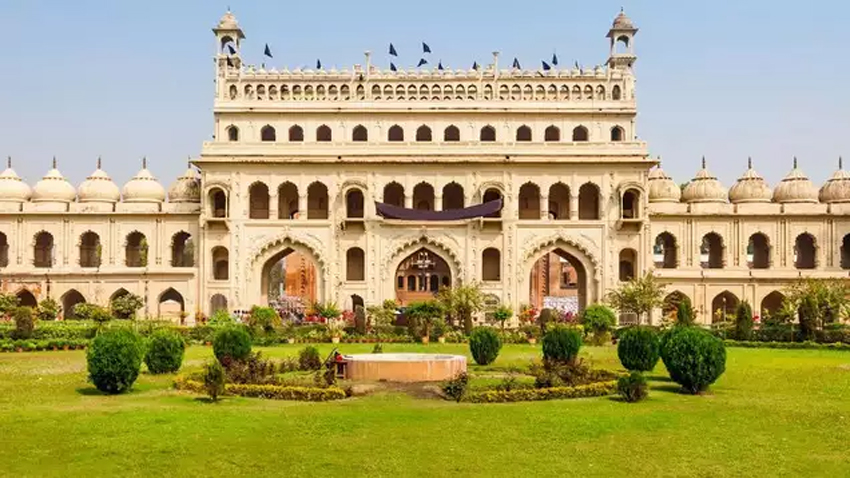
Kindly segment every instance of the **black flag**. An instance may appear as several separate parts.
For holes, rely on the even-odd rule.
[[[474,70],[478,70],[479,68],[479,64],[478,66],[477,62],[478,61],[474,62],[472,68]]]
[[[418,61],[417,67],[420,67],[424,65],[428,64],[428,62],[426,59],[422,58]]]
[[[552,65],[557,66],[558,64],[558,60],[557,55],[553,53],[552,61]]]
[[[575,61],[575,68],[580,70],[581,68],[578,61]]]
[[[398,71],[397,70],[397,68],[394,63],[391,62],[390,65],[390,70],[394,72]]]
[[[390,43],[389,48],[389,55],[397,57],[398,56],[397,52],[392,43]]]
[[[519,62],[517,58],[514,58],[512,67],[515,69],[521,69],[520,63]]]
[[[226,63],[228,67],[233,68],[234,66],[234,65],[230,57],[227,57],[226,59]]]
[[[551,66],[547,63],[548,62],[542,61],[542,67],[544,71],[548,71],[551,70]]]
[[[267,43],[265,46],[264,53],[264,55],[270,58],[273,58],[273,56],[271,52],[270,48]]]
[[[233,45],[232,44],[228,44],[227,46],[229,51],[229,54],[233,55],[236,54],[236,51]]]
[[[443,71],[444,69],[443,64],[442,66],[441,59],[438,64],[438,69],[439,71]]]
[[[317,59],[316,68],[318,69],[322,69],[322,65],[320,59]]]
[[[423,49],[423,53],[431,53],[431,50],[429,46],[424,41],[422,44]]]

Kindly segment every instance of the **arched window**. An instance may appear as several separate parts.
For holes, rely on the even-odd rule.
[[[516,134],[516,142],[528,142],[532,141],[532,132],[530,127],[523,125],[518,128]]]
[[[147,267],[148,263],[148,244],[145,236],[141,233],[137,231],[129,233],[126,239],[125,250],[125,265],[128,267]]]
[[[705,235],[702,240],[700,250],[700,259],[701,267],[705,269],[720,269],[724,268],[724,246],[722,238],[719,234],[713,232]]]
[[[450,210],[463,209],[465,200],[463,187],[456,183],[455,181],[444,186],[442,194],[442,210]]]
[[[292,183],[287,181],[280,185],[278,189],[278,219],[294,219],[297,217],[299,210],[299,197],[298,188]]]
[[[544,137],[545,142],[560,142],[560,129],[553,125],[546,128],[545,132]]]
[[[453,125],[449,125],[444,131],[444,142],[456,142],[460,141],[460,132],[458,128]]]
[[[773,291],[762,299],[760,310],[760,316],[763,320],[775,316],[777,312],[781,309],[783,304],[785,301],[785,297],[781,292]]]
[[[848,234],[843,237],[842,244],[840,249],[841,257],[840,264],[841,268],[846,270],[850,269],[850,234]],[[0,245],[0,253],[2,253],[2,245]]]
[[[640,197],[639,191],[632,189],[628,189],[623,194],[621,204],[621,214],[623,219],[635,219],[640,217],[639,211]]]
[[[0,232],[0,268],[4,267],[8,267],[9,261],[9,246],[8,239],[5,233]]]
[[[482,197],[482,202],[485,203],[502,199],[502,194],[498,189],[492,188],[488,188],[484,193]],[[501,210],[491,213],[484,217],[493,218],[497,218],[501,217]]]
[[[261,130],[261,141],[266,142],[276,142],[276,133],[275,128],[269,125],[265,125]]]
[[[389,128],[388,133],[388,141],[393,142],[400,142],[404,141],[404,132],[402,128],[398,125],[394,125]]]
[[[298,125],[293,125],[289,130],[289,142],[304,142],[304,132],[302,127]]]
[[[755,233],[749,239],[747,249],[747,258],[748,266],[753,269],[768,269],[770,266],[770,244],[767,236],[761,233]]]
[[[573,142],[585,142],[589,140],[589,134],[587,128],[583,126],[579,126],[574,129],[572,138]]]
[[[348,249],[346,255],[346,280],[351,281],[365,281],[365,255],[363,250],[358,247],[353,247]]]
[[[221,246],[217,246],[212,249],[212,252],[213,280],[229,280],[229,253],[226,247]]]
[[[364,218],[364,196],[362,191],[356,187],[351,189],[346,192],[346,218]]]
[[[712,301],[711,311],[712,319],[712,323],[727,322],[736,315],[736,310],[738,306],[739,300],[735,295],[728,291],[724,291],[716,296]]]
[[[24,307],[29,307],[34,309],[38,306],[38,302],[34,294],[28,290],[24,289],[19,291],[16,295],[18,302],[19,306]]]
[[[210,299],[210,315],[214,314],[219,311],[228,311],[228,302],[225,296],[221,294],[214,294]]]
[[[352,131],[352,141],[357,142],[364,142],[368,141],[368,131],[365,127],[361,125],[356,125]]]
[[[422,125],[417,129],[416,134],[416,142],[432,142],[432,131],[428,126]]]
[[[263,182],[256,182],[249,187],[249,218],[254,219],[269,219],[269,204],[270,200],[268,187]]]
[[[480,132],[480,141],[485,142],[496,142],[496,129],[489,125],[482,128]]]
[[[99,235],[91,231],[87,231],[80,237],[79,256],[80,266],[84,268],[96,268],[101,266],[101,247]]]
[[[795,241],[794,254],[795,252],[795,267],[798,269],[815,269],[817,265],[816,262],[816,242],[813,236],[807,233],[798,235]]]
[[[171,251],[171,263],[172,267],[194,267],[194,242],[191,235],[184,231],[180,231],[172,236]]]
[[[621,100],[621,89],[619,85],[615,85],[612,89],[612,100],[618,101]]]
[[[570,192],[568,187],[564,184],[559,182],[551,186],[549,190],[549,209],[549,219],[558,220],[568,220],[570,212]]]
[[[624,132],[623,128],[619,126],[616,126],[611,129],[611,141],[614,142],[622,142],[624,139]]]
[[[414,187],[413,194],[413,207],[418,210],[430,211],[434,210],[435,195],[433,186],[425,182],[421,182]]]
[[[173,320],[175,319],[180,320],[185,310],[185,302],[182,295],[173,288],[168,288],[160,294],[157,302],[158,308],[158,317]]]
[[[85,303],[86,301],[80,292],[74,289],[66,291],[62,296],[60,302],[62,306],[63,316],[64,320],[73,320],[77,319],[75,312],[76,305]]]
[[[236,142],[239,141],[239,128],[234,125],[232,125],[227,128],[227,133],[228,141],[232,142]]]
[[[399,207],[405,207],[405,195],[403,186],[396,182],[392,182],[384,186],[383,195],[383,202],[387,204]]]
[[[521,186],[519,193],[519,219],[525,220],[540,219],[541,217],[540,202],[540,191],[538,186],[533,183],[526,183]]]
[[[619,281],[624,282],[629,281],[635,278],[635,274],[637,259],[637,252],[633,249],[622,249],[619,254]]]
[[[600,200],[600,192],[598,186],[593,183],[586,183],[579,188],[579,220],[600,220],[600,208],[599,204]]]
[[[678,266],[677,251],[677,247],[676,238],[668,232],[663,232],[656,237],[653,253],[655,267],[661,269],[674,269]]]
[[[223,190],[219,188],[213,188],[209,191],[208,198],[211,216],[215,218],[223,218],[227,217],[227,197]]]
[[[49,268],[53,266],[54,240],[52,235],[45,231],[41,231],[35,236],[34,253],[34,266],[38,268]]]
[[[332,132],[331,128],[326,125],[322,125],[317,128],[316,133],[316,138],[318,142],[328,142],[332,141]]]
[[[495,248],[486,248],[482,254],[482,281],[501,281],[501,276],[500,272],[501,264],[500,251]]]
[[[328,191],[326,186],[320,182],[313,182],[308,188],[308,206],[307,219],[328,219]]]

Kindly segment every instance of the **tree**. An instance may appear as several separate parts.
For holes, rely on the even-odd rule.
[[[62,310],[62,309],[56,300],[48,297],[41,301],[38,305],[36,312],[39,321],[53,321],[57,319]]]
[[[740,302],[737,308],[736,313],[735,330],[737,340],[749,340],[753,327],[753,313],[750,304],[745,300]]]
[[[683,296],[677,307],[676,316],[676,324],[683,326],[689,326],[694,324],[694,315],[690,299],[686,296]]]
[[[384,301],[381,305],[372,306],[368,306],[367,309],[368,314],[373,326],[384,326],[391,325],[395,319],[398,307],[398,304],[395,300],[389,299]]]
[[[505,323],[513,317],[513,312],[512,308],[506,305],[500,305],[493,313],[493,318],[499,323],[502,330],[505,328]]]
[[[444,308],[448,313],[462,321],[465,334],[469,335],[472,331],[473,327],[473,315],[482,311],[484,307],[484,297],[477,282],[472,284],[458,286],[453,288],[446,288],[440,291],[438,295],[438,300],[443,303]]]
[[[634,278],[623,284],[617,289],[610,292],[606,298],[607,302],[621,313],[635,313],[638,317],[638,323],[640,323],[643,316],[648,316],[654,309],[663,305],[664,289],[666,287],[658,282],[652,272],[649,272],[643,276]]]
[[[444,311],[443,304],[436,300],[426,300],[428,301],[416,302],[409,304],[405,312],[408,320],[408,326],[412,336],[416,336],[417,332],[419,337],[430,337],[431,327],[434,321],[444,316]]]
[[[114,298],[111,303],[111,311],[114,316],[119,319],[130,319],[134,318],[138,310],[142,308],[144,304],[143,299],[137,295],[129,293]]]
[[[19,305],[20,301],[18,296],[13,294],[5,293],[0,293],[0,316],[10,316]]]
[[[837,322],[847,317],[850,309],[850,287],[845,280],[831,279],[801,279],[787,288],[785,292],[786,300],[796,308],[800,308],[804,299],[809,296],[814,302],[806,305],[812,309],[807,311],[815,327],[825,324]]]

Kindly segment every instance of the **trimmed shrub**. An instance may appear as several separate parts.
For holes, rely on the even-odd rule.
[[[35,326],[35,320],[33,316],[33,309],[29,307],[17,307],[13,312],[13,316],[15,324],[15,329],[12,336],[16,339],[29,339],[32,337]]]
[[[184,356],[186,345],[181,335],[176,332],[165,329],[160,329],[152,334],[150,338],[146,355],[144,360],[150,373],[157,374],[177,372],[181,367]]]
[[[358,334],[362,335],[366,335],[367,331],[367,320],[366,311],[364,307],[360,305],[357,305],[354,310],[354,314],[355,330]]]
[[[110,306],[112,313],[118,319],[126,320],[135,319],[137,311],[144,306],[144,300],[139,296],[128,292],[127,294],[121,295],[112,300]]]
[[[226,366],[232,361],[239,361],[247,359],[251,352],[252,341],[250,335],[243,327],[232,326],[223,328],[216,333],[213,342],[213,348],[214,354],[217,359],[222,365]]]
[[[804,296],[801,301],[798,309],[799,321],[799,332],[802,341],[814,340],[818,324],[818,319],[819,313],[817,300],[813,295],[809,294]]]
[[[683,296],[677,307],[676,316],[676,325],[685,326],[690,326],[694,324],[694,315],[691,302],[687,296]]]
[[[98,324],[99,326],[113,319],[113,318],[110,314],[109,310],[104,307],[95,304],[83,303],[78,303],[73,308],[73,315],[79,320],[90,320]]]
[[[259,329],[266,332],[274,330],[274,327],[280,325],[281,319],[277,312],[272,307],[267,307],[253,306],[250,312],[249,323],[252,329]]]
[[[601,304],[595,304],[586,308],[581,314],[579,318],[579,323],[583,326],[586,333],[592,334],[591,341],[593,345],[604,345],[610,338],[610,332],[616,324],[616,316],[613,310]]]
[[[219,309],[213,313],[208,322],[208,325],[215,327],[220,327],[233,325],[237,324],[235,320],[227,310],[223,309]]]
[[[337,387],[319,388],[295,386],[240,384],[226,384],[222,383],[220,396],[225,390],[228,394],[246,397],[262,398],[269,399],[307,401],[317,402],[344,399],[346,395],[345,391]],[[199,393],[206,391],[205,384],[194,380],[179,379],[174,383],[178,389],[191,391]],[[214,361],[210,366],[218,364]]]
[[[649,371],[653,370],[658,361],[660,352],[660,342],[657,331],[653,328],[644,326],[636,326],[624,329],[619,333],[618,351],[617,349],[619,359],[624,368],[631,371]]]
[[[221,364],[217,361],[212,361],[206,365],[203,380],[203,384],[198,383],[199,387],[198,387],[207,393],[213,402],[217,401],[219,396],[223,395],[226,389],[225,378],[225,371]]]
[[[480,365],[489,365],[495,361],[501,349],[502,344],[497,332],[491,328],[485,327],[480,327],[473,330],[469,338],[469,343],[470,351],[476,363]]]
[[[722,340],[701,329],[693,327],[677,327],[668,331],[662,340],[661,357],[673,380],[681,385],[689,393],[696,394],[704,391],[722,375],[725,370],[726,354],[725,347]]]
[[[49,297],[39,302],[36,312],[38,320],[43,321],[55,321],[61,311],[61,307],[57,301]]]
[[[578,330],[564,326],[558,325],[546,332],[542,340],[542,344],[544,360],[565,363],[570,363],[574,362],[578,354],[582,344],[582,340],[581,335]]]
[[[561,387],[530,389],[526,388],[516,389],[509,391],[502,391],[494,390],[479,392],[469,392],[463,397],[463,401],[474,403],[496,403],[530,401],[541,401],[559,399],[566,399],[596,397],[610,395],[616,390],[617,381],[610,381],[570,387]]]
[[[322,361],[317,348],[312,346],[307,346],[299,352],[299,366],[301,371],[315,371],[321,369],[322,365]]]
[[[741,340],[749,340],[752,334],[753,326],[754,325],[752,308],[747,301],[741,301],[738,306],[736,311],[735,334],[736,339]]]
[[[446,397],[455,400],[456,402],[460,402],[466,394],[468,386],[469,378],[468,374],[465,372],[461,372],[453,378],[445,382],[442,386],[442,390]]]
[[[135,332],[129,329],[123,328],[108,331],[97,336],[92,342],[87,351],[87,360],[89,379],[100,391],[110,394],[118,394],[129,390],[138,377],[144,353],[144,346],[143,339]]]
[[[638,371],[633,371],[628,375],[624,376],[619,379],[617,383],[617,390],[620,396],[627,402],[633,403],[643,400],[648,394],[647,379]]]

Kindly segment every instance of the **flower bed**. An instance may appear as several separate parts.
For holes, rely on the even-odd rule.
[[[320,402],[344,399],[346,395],[345,391],[337,387],[320,388],[314,387],[244,384],[227,384],[224,389],[227,394],[239,396],[280,400],[286,400]],[[178,376],[174,384],[176,389],[198,393],[206,393],[204,383]]]
[[[497,403],[531,401],[537,401],[597,397],[610,395],[616,392],[617,386],[617,381],[608,381],[570,387],[536,388],[523,388],[507,391],[494,390],[469,392],[464,396],[463,401],[473,403]]]

